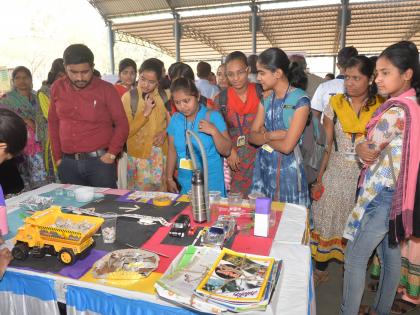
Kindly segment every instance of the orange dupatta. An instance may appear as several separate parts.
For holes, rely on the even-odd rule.
[[[248,114],[257,112],[260,100],[257,94],[256,87],[255,83],[248,83],[247,90],[247,95],[246,100],[247,101],[243,102],[233,88],[229,86],[227,93],[229,109],[233,111],[242,116]]]

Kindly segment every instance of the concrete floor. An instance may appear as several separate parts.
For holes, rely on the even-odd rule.
[[[329,274],[329,280],[321,284],[315,288],[316,293],[316,297],[317,315],[335,315],[339,314],[339,312],[342,294],[343,274],[342,264],[331,262],[328,268]],[[366,291],[363,297],[362,304],[366,304],[368,305],[372,304],[376,293]],[[420,315],[420,309],[406,313],[408,315]]]

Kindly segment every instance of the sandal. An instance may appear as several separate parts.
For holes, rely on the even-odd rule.
[[[314,275],[313,273],[314,283],[315,287],[319,285],[321,283],[328,281],[329,277],[329,275],[328,271],[325,271],[315,270]]]
[[[394,301],[391,309],[391,313],[394,314],[404,314],[408,312],[415,310],[420,307],[420,305],[417,305],[401,299],[394,299]]]

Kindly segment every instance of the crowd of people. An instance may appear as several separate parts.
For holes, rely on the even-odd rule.
[[[344,47],[337,55],[338,77],[328,73],[324,80],[308,72],[304,56],[289,56],[279,48],[270,48],[257,55],[247,56],[241,51],[231,52],[214,74],[209,63],[199,62],[195,73],[189,65],[181,62],[174,63],[166,70],[163,62],[155,58],[145,59],[139,68],[129,57],[120,61],[117,84],[110,84],[94,74],[94,55],[86,45],[76,44],[67,47],[62,58],[54,60],[47,78],[37,93],[33,92],[31,71],[21,65],[12,72],[13,89],[0,99],[0,162],[4,162],[0,169],[0,181],[6,194],[29,190],[51,182],[150,191],[166,191],[185,194],[191,189],[192,169],[192,154],[198,157],[198,168],[203,164],[198,142],[192,138],[193,152],[189,152],[186,139],[187,130],[195,131],[207,154],[209,189],[225,195],[229,192],[238,193],[245,199],[251,193],[258,193],[277,201],[299,204],[310,209],[312,254],[315,262],[314,278],[317,284],[328,281],[328,265],[331,260],[344,261],[344,280],[341,313],[346,315],[402,313],[420,304],[420,195],[418,172],[420,160],[420,78],[419,51],[413,42],[403,41],[389,46],[376,58],[360,55],[355,47]],[[318,158],[315,179],[308,175],[306,157],[301,154],[301,147],[309,141],[317,141],[306,136],[310,127],[315,133],[324,131],[326,140],[320,153],[312,154]],[[374,254],[379,277],[375,302],[371,307],[360,306],[365,286],[366,269]],[[0,252],[1,268],[10,258],[7,253]]]

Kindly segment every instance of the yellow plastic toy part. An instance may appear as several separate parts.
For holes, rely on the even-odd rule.
[[[165,196],[158,196],[154,198],[153,199],[153,203],[154,205],[164,207],[162,206],[167,206],[171,205],[172,201],[169,197]]]
[[[45,210],[35,212],[32,216],[25,219],[25,224],[18,228],[15,238],[15,247],[12,252],[13,256],[17,259],[23,260],[27,258],[29,251],[35,248],[44,256],[46,252],[57,255],[60,261],[67,265],[73,264],[77,258],[77,256],[89,248],[94,242],[92,236],[100,227],[104,220],[103,218],[89,216],[70,214],[61,212],[61,208],[57,206],[53,206]],[[86,228],[83,230],[71,229],[72,225],[85,224]],[[59,220],[69,225],[55,225]]]

